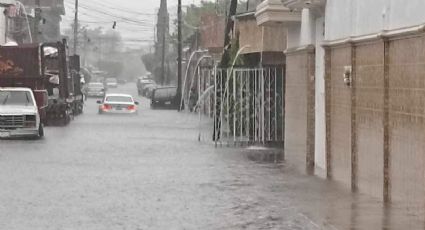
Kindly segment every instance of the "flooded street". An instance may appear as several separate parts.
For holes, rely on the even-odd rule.
[[[97,114],[96,99],[88,99],[85,114],[79,117],[67,128],[47,127],[44,140],[0,140],[0,229],[16,230],[29,229],[39,230],[60,229],[112,229],[319,229],[407,229],[422,228],[417,216],[407,216],[403,208],[384,209],[380,201],[354,194],[331,182],[302,174],[291,165],[258,164],[248,160],[243,149],[225,148],[214,148],[213,144],[197,142],[197,124],[185,115],[171,110],[150,110],[148,100],[139,98],[141,105],[138,116],[102,116]],[[130,91],[136,94],[134,84],[119,87],[116,92]]]

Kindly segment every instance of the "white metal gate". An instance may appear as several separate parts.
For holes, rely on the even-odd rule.
[[[213,134],[212,138],[216,144],[254,144],[283,143],[284,139],[284,123],[285,107],[284,98],[285,88],[284,67],[280,66],[278,67],[270,67],[249,69],[245,68],[224,69],[200,67],[198,73],[198,81],[197,85],[198,97],[198,113],[206,115],[213,119]]]

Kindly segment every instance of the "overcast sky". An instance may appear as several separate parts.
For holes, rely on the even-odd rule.
[[[154,27],[156,20],[156,14],[160,4],[160,0],[79,0],[80,6],[79,10],[80,12],[79,17],[81,25],[85,25],[96,28],[100,26],[106,29],[112,28],[113,21],[117,21],[117,25],[116,30],[121,32],[126,46],[135,48],[139,46],[145,46],[149,44],[153,44],[152,40],[154,39]],[[66,14],[63,18],[62,26],[62,30],[68,28],[72,22],[74,17],[74,8],[75,0],[65,0]],[[168,0],[168,8],[171,17],[176,17],[177,11],[177,0]],[[183,5],[194,4],[199,4],[200,0],[182,0]]]

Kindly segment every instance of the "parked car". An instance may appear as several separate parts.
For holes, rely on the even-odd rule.
[[[0,88],[0,138],[23,137],[27,137],[27,136],[40,138],[44,136],[44,129],[40,112],[43,108],[47,106],[47,95],[45,95],[41,102],[37,102],[33,92],[30,88]]]
[[[131,95],[125,94],[106,94],[103,100],[96,101],[99,105],[99,114],[109,114],[113,113],[118,114],[137,114],[137,106],[139,103],[135,101]]]
[[[94,82],[87,84],[86,91],[86,96],[89,97],[104,97],[105,95],[106,90],[103,83],[97,82]]]
[[[157,87],[156,84],[152,83],[151,83],[144,85],[142,89],[142,96],[148,97],[148,94],[149,90]]]
[[[126,84],[127,82],[127,80],[125,79],[118,79],[118,84]]]
[[[137,85],[138,93],[140,96],[143,95],[143,87],[148,84],[155,84],[155,81],[154,81],[150,79],[143,79],[139,78],[137,81]]]
[[[177,93],[177,87],[171,86],[167,87],[159,87],[153,90],[151,100],[151,108],[154,109],[161,107],[173,107],[174,105],[173,103],[175,102]]]
[[[146,86],[145,94],[144,96],[149,99],[151,99],[152,98],[152,94],[154,90],[158,87],[156,84],[151,84]]]
[[[118,80],[115,78],[107,78],[105,81],[106,87],[109,88],[117,88],[118,86]]]

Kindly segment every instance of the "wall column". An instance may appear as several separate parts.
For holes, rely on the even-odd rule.
[[[328,179],[332,179],[332,174],[331,159],[332,155],[331,150],[331,116],[331,65],[331,50],[329,47],[325,47],[325,99],[326,127],[326,175]]]
[[[390,86],[390,78],[389,57],[390,59],[389,48],[390,43],[388,40],[384,40],[384,116],[383,120],[384,136],[383,134],[384,140],[383,139],[384,147],[383,145],[384,151],[384,165],[383,172],[384,176],[383,193],[383,198],[384,202],[391,202],[390,175],[390,145],[389,122],[389,98],[390,94],[389,90]]]

